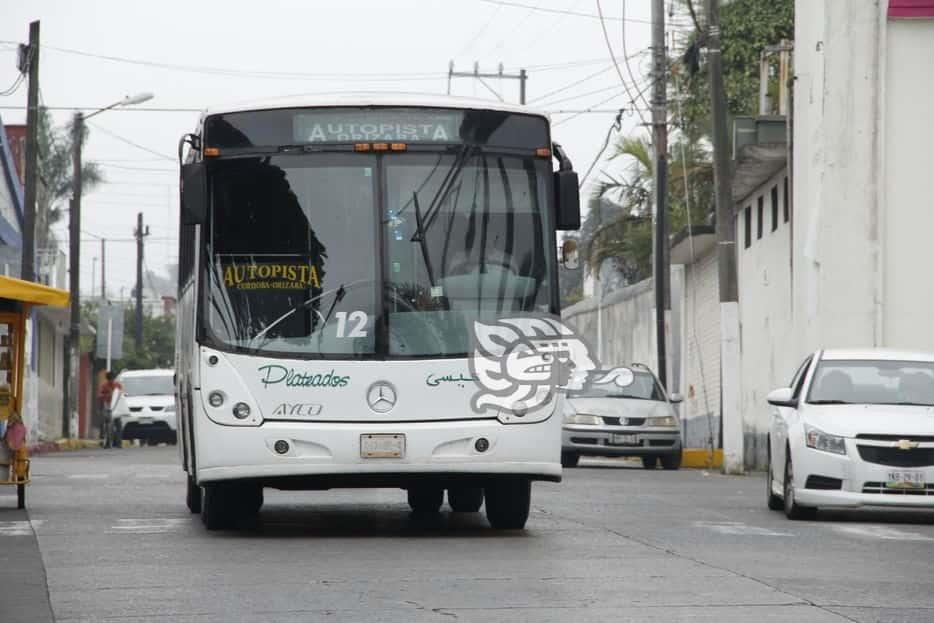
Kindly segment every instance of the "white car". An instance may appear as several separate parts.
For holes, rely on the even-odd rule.
[[[161,369],[122,371],[116,379],[122,387],[115,392],[111,402],[116,439],[138,439],[143,443],[153,445],[161,442],[177,444],[177,420],[174,377],[174,371]]]
[[[879,506],[934,507],[934,354],[873,349],[867,350],[823,350],[810,355],[801,365],[788,388],[773,390],[766,399],[772,408],[769,437],[769,466],[767,476],[767,499],[769,508],[784,511],[790,519],[814,518],[817,508]]]

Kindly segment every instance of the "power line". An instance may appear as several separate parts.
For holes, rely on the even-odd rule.
[[[633,84],[635,84],[636,80],[633,73],[627,51],[626,25],[625,22],[621,22],[621,35],[623,51],[623,55],[628,74]],[[622,14],[625,18],[626,10],[626,0],[622,0]],[[648,107],[649,105],[644,96],[642,96],[643,103]]]
[[[475,34],[462,48],[457,56],[464,56],[467,52],[492,23],[496,16],[502,8],[502,6],[497,6],[487,20]]]
[[[579,188],[583,188],[586,181],[608,146],[613,132],[618,132],[621,128],[621,122],[623,110],[620,110],[617,115],[613,123],[607,131],[603,144],[592,162],[579,182]]]
[[[525,8],[547,13],[560,14],[595,19],[599,19],[599,15],[588,13],[568,10],[540,7],[517,2],[502,0],[477,0],[481,2],[515,8]],[[630,21],[640,23],[651,24],[651,20],[646,20],[634,18],[629,18],[625,21]],[[621,17],[608,17],[606,19],[612,21],[624,21]]]
[[[20,73],[11,85],[7,88],[0,92],[0,96],[9,96],[14,94],[19,88],[25,80],[25,74]]]
[[[176,161],[176,158],[156,151],[132,141],[94,123],[89,122],[88,125],[90,125],[96,129],[113,138],[144,151],[160,157],[160,158],[174,162]]]
[[[627,93],[630,97],[630,102],[634,104],[637,98],[632,96],[629,92],[629,88],[616,59],[615,52],[610,41],[603,14],[600,0],[596,0],[596,5],[598,10],[600,23],[606,44],[608,50],[613,60],[613,64],[620,79]],[[640,110],[636,110],[642,123],[646,123],[644,116]]]
[[[592,109],[585,109],[566,118],[558,121],[552,124],[552,127],[556,127],[572,120],[590,111]],[[593,105],[593,108],[603,105],[625,94],[623,93],[615,93],[609,97]]]
[[[280,72],[243,70],[206,66],[199,66],[170,63],[88,52],[83,50],[46,45],[42,48],[62,53],[103,60],[166,70],[226,76],[290,80],[330,80],[353,81],[388,81],[431,80],[442,78],[444,75],[433,72],[386,72],[353,74],[344,72],[338,73],[324,73],[316,74],[300,72]]]
[[[605,73],[606,73],[612,69],[612,65],[609,65],[604,68],[599,70],[573,82],[551,91],[534,99],[530,100],[529,104],[533,104],[549,97],[567,90]]]

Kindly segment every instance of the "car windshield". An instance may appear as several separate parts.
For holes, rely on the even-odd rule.
[[[819,365],[812,380],[807,402],[814,404],[882,404],[934,406],[934,362],[882,360],[823,360]]]
[[[123,387],[123,392],[129,396],[152,395],[174,395],[174,381],[172,376],[168,375],[154,375],[144,376],[140,375],[120,378],[120,382]]]
[[[568,397],[573,398],[620,398],[659,401],[664,401],[664,394],[651,373],[645,371],[633,370],[634,380],[632,384],[623,389],[614,383],[596,384],[590,382],[581,389],[569,392]],[[599,373],[591,373],[590,379],[599,378]]]

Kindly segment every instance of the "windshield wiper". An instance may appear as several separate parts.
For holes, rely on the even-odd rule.
[[[808,404],[823,405],[829,405],[852,404],[857,404],[852,402],[842,400],[834,399],[828,399],[826,400],[814,400],[808,401]]]
[[[327,317],[322,317],[323,322],[322,327],[325,325],[335,307],[346,294],[346,286],[352,286],[369,281],[371,280],[359,280],[350,284],[341,284],[338,288],[332,289],[310,298],[295,306],[272,322],[251,338],[251,342],[259,339],[266,335],[272,329],[292,315],[303,309],[307,309],[312,303],[331,293],[336,293],[335,299],[330,308]]]
[[[899,401],[897,402],[893,402],[873,403],[876,404],[886,405],[909,406],[918,406],[929,407],[934,406],[934,404],[929,402],[925,403],[909,401]]]
[[[415,211],[416,221],[416,230],[411,239],[412,242],[418,242],[420,247],[423,259],[428,275],[429,282],[432,288],[435,286],[434,273],[428,249],[425,233],[424,221],[419,202],[417,191],[413,191],[413,206]]]

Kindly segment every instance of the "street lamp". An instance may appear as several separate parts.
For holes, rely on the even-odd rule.
[[[81,165],[81,153],[84,131],[84,122],[91,117],[116,107],[135,105],[152,99],[153,94],[145,92],[126,97],[110,105],[88,114],[79,111],[75,113],[72,130],[73,134],[72,156],[73,161],[72,196],[69,214],[69,288],[71,293],[70,308],[70,325],[64,341],[64,374],[62,423],[63,437],[70,438],[70,421],[76,392],[72,392],[72,365],[75,360],[74,352],[80,341],[80,219],[82,186]]]

